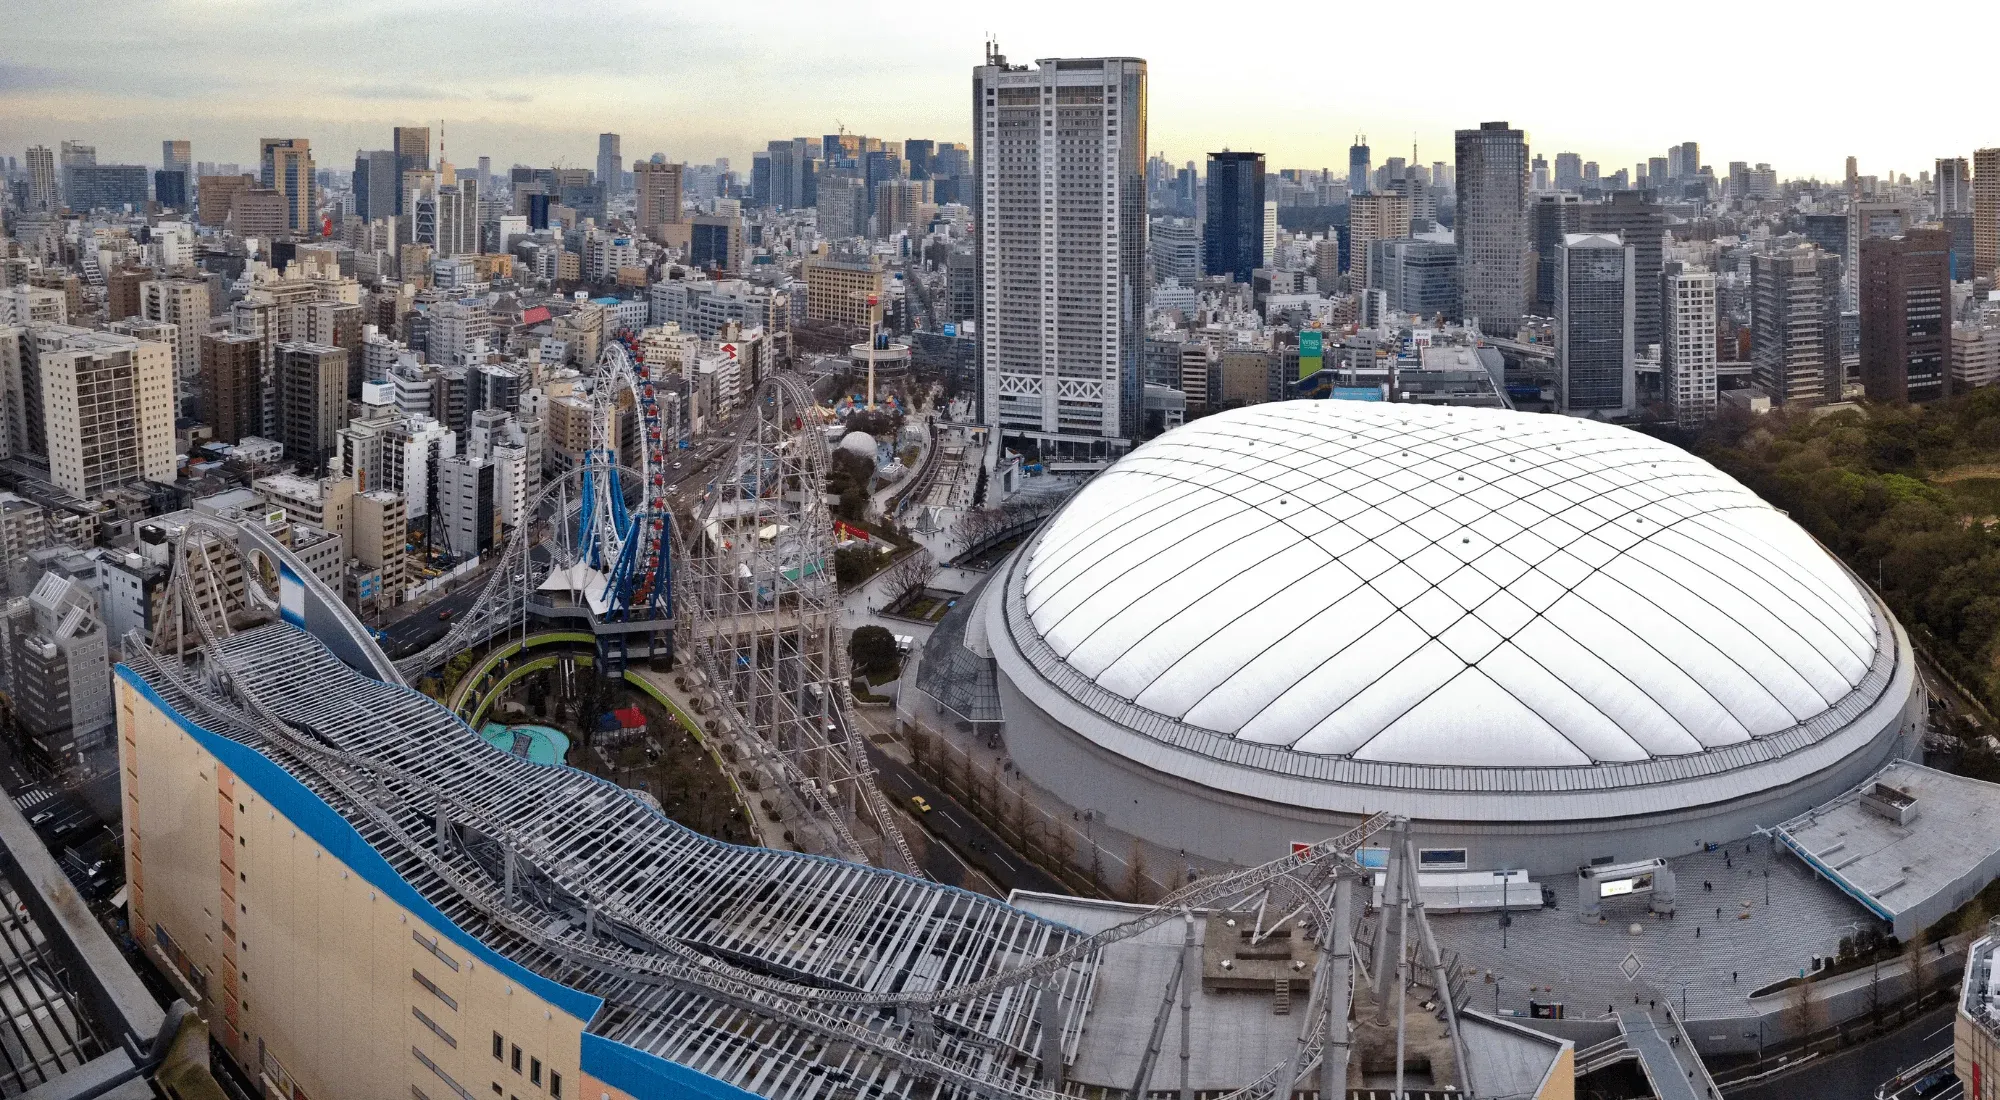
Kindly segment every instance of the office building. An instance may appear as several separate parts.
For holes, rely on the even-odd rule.
[[[620,135],[613,133],[601,133],[598,138],[598,147],[596,167],[596,179],[607,199],[622,193],[623,162]]]
[[[1192,287],[1202,278],[1204,267],[1204,241],[1193,219],[1177,217],[1156,218],[1150,228],[1150,248],[1155,279],[1173,279],[1186,287]]]
[[[1535,267],[1535,283],[1530,312],[1537,317],[1553,316],[1560,248],[1565,237],[1582,230],[1581,197],[1565,191],[1536,196],[1530,212],[1530,224]]]
[[[661,239],[666,226],[680,224],[683,220],[683,166],[679,164],[666,164],[647,161],[635,161],[632,167],[636,195],[635,220],[639,232],[657,240]]]
[[[45,767],[74,763],[78,752],[107,742],[114,721],[107,632],[96,599],[87,583],[52,571],[42,575],[28,596],[5,602],[7,688],[16,727]]]
[[[1208,275],[1229,278],[1237,282],[1250,282],[1253,271],[1266,265],[1267,255],[1264,237],[1265,179],[1265,159],[1262,153],[1226,151],[1208,154],[1206,172],[1206,219],[1203,228],[1203,272]]]
[[[52,482],[75,497],[90,499],[139,480],[171,483],[175,478],[173,351],[168,345],[57,324],[30,325],[23,339],[18,401],[22,439],[16,441],[15,451],[43,456],[48,462]]]
[[[1357,137],[1356,141],[1350,146],[1348,167],[1347,186],[1350,195],[1367,192],[1372,186],[1372,166],[1371,151],[1364,138]]]
[[[400,183],[397,155],[392,149],[357,152],[353,173],[354,214],[366,223],[397,214],[397,193]]]
[[[1691,428],[1706,422],[1714,415],[1717,399],[1716,309],[1716,282],[1714,273],[1675,262],[1668,265],[1661,278],[1661,362],[1663,395],[1678,425]]]
[[[875,236],[889,240],[899,233],[922,229],[924,223],[935,210],[930,205],[930,180],[898,179],[881,180],[874,187]]]
[[[745,232],[742,219],[736,216],[714,215],[696,215],[689,223],[689,260],[698,269],[738,274],[747,262],[745,255]]]
[[[406,567],[408,534],[405,500],[400,493],[386,489],[371,489],[356,492],[351,502],[347,545],[350,553],[361,568],[355,572],[357,583],[349,594],[349,603],[358,611],[383,611],[399,603],[407,583]]]
[[[147,320],[176,326],[173,362],[176,402],[182,400],[196,389],[201,365],[201,336],[208,331],[210,312],[209,284],[205,280],[181,278],[151,280],[140,285],[140,316]]]
[[[91,163],[72,167],[65,172],[68,182],[68,205],[74,211],[81,213],[97,210],[118,210],[122,208],[143,212],[150,197],[149,172],[144,165],[112,165]]]
[[[1962,157],[1950,158],[1937,158],[1933,180],[1936,192],[1935,211],[1940,218],[1956,214],[1968,214],[1972,212],[1972,180],[1967,160]]]
[[[809,160],[806,150],[806,138],[769,141],[767,148],[768,176],[768,204],[783,210],[794,210],[804,207],[804,182]]]
[[[244,437],[261,434],[263,414],[262,342],[257,337],[238,333],[206,333],[200,337],[199,416],[212,428],[216,442],[234,444]]]
[[[1841,268],[1840,258],[1808,244],[1751,255],[1753,379],[1775,406],[1822,403],[1839,400],[1842,386],[1839,331]]]
[[[319,228],[316,220],[315,171],[309,140],[304,138],[265,138],[260,140],[260,185],[276,191],[285,199],[285,230],[293,235],[316,236]]]
[[[191,157],[191,143],[187,140],[166,139],[162,141],[162,168],[168,170],[176,170],[192,173],[194,166]]]
[[[406,206],[409,174],[429,171],[430,167],[430,127],[395,127],[392,132],[392,147],[396,161],[396,181],[393,189],[395,198],[393,213],[400,216],[407,213]]]
[[[2000,384],[2000,325],[1982,323],[1954,324],[1952,333],[1951,390],[1955,393],[1978,387]]]
[[[240,196],[255,187],[256,180],[248,175],[204,175],[197,178],[196,185],[197,220],[203,227],[220,228],[230,223],[235,203]]]
[[[1559,191],[1576,192],[1581,190],[1583,180],[1581,155],[1571,152],[1559,152],[1555,159],[1554,185]]]
[[[276,367],[279,425],[278,441],[284,446],[286,456],[301,463],[305,469],[313,469],[335,452],[339,430],[346,423],[348,370],[346,350],[337,347],[303,342],[278,343],[276,350]]]
[[[1859,261],[1862,243],[1868,239],[1895,236],[1903,233],[1913,222],[1913,213],[1908,205],[1898,202],[1857,202],[1850,205],[1846,223],[1846,246],[1843,252],[1843,307],[1849,310],[1858,309],[1861,272]]]
[[[1505,122],[1488,122],[1475,129],[1455,132],[1457,198],[1455,236],[1459,252],[1462,311],[1468,320],[1477,319],[1485,332],[1509,336],[1528,308],[1532,258],[1527,221],[1528,150],[1523,131],[1509,128]]]
[[[1629,414],[1636,406],[1636,358],[1633,351],[1636,299],[1634,291],[1635,249],[1613,233],[1577,233],[1567,235],[1559,249],[1555,325],[1557,344],[1557,406],[1566,414],[1602,417]]]
[[[498,545],[501,536],[499,512],[496,508],[496,470],[490,458],[460,454],[441,459],[438,472],[438,531],[442,546],[455,557],[468,558],[482,555]]]
[[[807,318],[816,321],[833,321],[852,326],[866,326],[869,322],[869,298],[879,299],[887,293],[887,276],[880,264],[867,260],[842,260],[814,256],[803,263],[802,274],[805,285]],[[670,318],[654,317],[653,323],[658,324]]]
[[[180,169],[161,169],[153,173],[153,185],[154,199],[162,208],[183,211],[188,210],[191,191],[188,171]]]
[[[1407,238],[1375,241],[1370,248],[1369,270],[1374,279],[1370,287],[1386,292],[1389,308],[1418,318],[1456,320],[1460,314],[1456,246],[1447,241]]]
[[[1633,250],[1635,314],[1633,330],[1634,351],[1644,353],[1649,346],[1661,343],[1660,318],[1660,292],[1666,220],[1663,208],[1641,191],[1615,191],[1605,201],[1581,206],[1581,232],[1601,234],[1616,234]]]
[[[818,182],[816,202],[816,220],[821,236],[831,241],[840,241],[854,237],[865,237],[868,232],[868,198],[863,180],[851,175],[821,176]]]
[[[1870,400],[1921,402],[1949,396],[1951,351],[1949,235],[1941,229],[1912,229],[1896,236],[1867,238],[1860,243],[1860,369],[1867,396]]]
[[[1972,195],[1974,251],[1974,269],[1968,278],[1991,278],[2000,266],[2000,146],[1976,150],[1973,160]]]
[[[988,64],[975,70],[973,82],[979,201],[975,209],[982,275],[979,309],[981,419],[1028,453],[1097,462],[1128,449],[1138,437],[1143,404],[1138,365],[1145,331],[1147,227],[1144,186],[1146,63],[1136,58],[1045,59],[1034,68],[1011,66],[989,49]]]
[[[29,148],[26,153],[26,166],[28,185],[28,211],[33,212],[54,212],[59,209],[60,201],[55,153],[46,147],[37,145]]]
[[[1349,201],[1350,285],[1356,289],[1374,286],[1370,269],[1370,246],[1373,242],[1406,238],[1410,236],[1410,203],[1404,195],[1384,191],[1352,196]]]

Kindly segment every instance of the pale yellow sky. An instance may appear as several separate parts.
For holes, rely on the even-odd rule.
[[[1784,175],[1837,176],[1850,152],[1866,173],[1923,171],[1935,158],[2000,143],[2000,119],[1977,92],[1969,62],[1950,63],[1942,43],[1993,41],[2000,30],[2000,5],[1944,0],[1906,23],[1765,0],[1723,5],[1619,5],[1570,1],[1339,5],[1278,0],[1260,5],[1024,0],[990,5],[781,0],[753,4],[408,0],[9,0],[0,47],[0,155],[71,137],[98,145],[100,160],[157,163],[161,138],[191,138],[197,160],[251,162],[259,135],[310,137],[322,166],[348,168],[355,149],[386,147],[393,124],[443,122],[450,160],[594,166],[598,131],[621,132],[627,160],[660,151],[679,161],[729,156],[739,168],[769,139],[847,129],[888,138],[969,139],[969,73],[989,32],[1015,62],[1060,55],[1128,54],[1149,60],[1151,147],[1180,162],[1223,147],[1266,151],[1272,167],[1341,168],[1354,133],[1368,133],[1378,161],[1417,146],[1422,161],[1451,159],[1451,130],[1498,118],[1527,129],[1535,152],[1577,151],[1612,172],[1691,138],[1720,173],[1730,160],[1769,161]]]

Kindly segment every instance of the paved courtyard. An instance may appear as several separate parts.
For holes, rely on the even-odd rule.
[[[1812,956],[1833,954],[1841,938],[1877,921],[1792,856],[1774,853],[1768,838],[1732,841],[1721,850],[1669,859],[1678,885],[1678,912],[1672,920],[1651,915],[1644,896],[1606,901],[1604,923],[1585,924],[1578,919],[1575,877],[1542,883],[1555,891],[1557,908],[1515,913],[1504,939],[1497,914],[1439,914],[1430,918],[1443,950],[1455,950],[1472,973],[1471,1004],[1483,1009],[1503,1008],[1527,1013],[1529,1000],[1563,1002],[1570,1017],[1601,1017],[1609,1007],[1630,1007],[1634,999],[1679,1001],[1685,986],[1687,1016],[1692,1019],[1747,1016],[1750,992],[1809,967]],[[1642,964],[1636,979],[1628,980],[1619,968],[1629,953]]]

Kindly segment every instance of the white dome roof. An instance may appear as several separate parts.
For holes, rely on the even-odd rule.
[[[839,441],[838,448],[873,460],[877,452],[876,440],[868,433],[856,430],[848,433]]]
[[[1701,459],[1632,430],[1574,418],[1404,404],[1298,400],[1207,416],[1140,448],[1089,483],[1032,543],[1020,588],[1029,624],[1063,662],[1115,696],[1181,723],[1247,742],[1363,762],[1510,768],[1591,765],[1702,753],[1775,735],[1824,713],[1859,688],[1883,644],[1869,600],[1840,566],[1792,521]]]

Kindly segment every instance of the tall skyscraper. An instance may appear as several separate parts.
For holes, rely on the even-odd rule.
[[[316,223],[315,168],[308,138],[265,138],[260,140],[260,182],[263,187],[274,189],[285,198],[286,228],[290,233],[305,236],[316,235],[319,227]]]
[[[623,162],[620,135],[613,133],[600,133],[598,142],[596,177],[606,199],[622,193]]]
[[[1636,377],[1632,335],[1635,311],[1633,250],[1614,233],[1578,233],[1567,235],[1559,249],[1555,325],[1557,344],[1557,403],[1561,412],[1575,415],[1606,416],[1626,414],[1635,408]]]
[[[785,210],[799,209],[805,205],[803,198],[803,182],[807,159],[804,138],[773,140],[767,144],[766,158],[768,162],[769,183],[768,199],[769,205]]]
[[[1264,241],[1265,159],[1262,153],[1225,151],[1209,154],[1207,161],[1206,220],[1203,231],[1203,270],[1206,275],[1228,277],[1237,282],[1250,282],[1253,270],[1265,266],[1267,258]]]
[[[26,155],[29,188],[28,203],[30,211],[51,212],[57,209],[60,202],[55,153],[47,147],[38,145],[28,148]]]
[[[977,233],[980,261],[979,325],[982,420],[1027,454],[1103,462],[1137,441],[1142,423],[1141,357],[1145,332],[1147,231],[1144,182],[1147,63],[1137,58],[1042,59],[1035,68],[1011,66],[993,49],[973,74]]]
[[[1370,190],[1372,183],[1372,164],[1370,147],[1366,143],[1365,137],[1358,137],[1350,148],[1348,186],[1349,194],[1359,194]]]
[[[1523,131],[1509,128],[1505,122],[1486,122],[1478,128],[1455,132],[1457,200],[1455,234],[1459,255],[1463,314],[1479,320],[1483,331],[1496,335],[1510,335],[1528,308],[1532,258],[1527,221],[1528,148]]]
[[[1843,275],[1843,309],[1859,309],[1861,268],[1860,261],[1862,243],[1871,238],[1896,236],[1904,232],[1913,222],[1912,211],[1908,205],[1898,202],[1855,202],[1850,204],[1847,217]]]
[[[1948,396],[1951,343],[1949,234],[1941,229],[1912,229],[1900,235],[1865,239],[1860,243],[1860,365],[1862,381],[1870,400],[1923,402]]]
[[[162,168],[168,170],[178,170],[192,173],[191,146],[190,140],[162,140]]]
[[[1580,155],[1572,152],[1558,152],[1555,161],[1555,187],[1560,191],[1577,192],[1581,190],[1583,178],[1582,169],[1583,162]]]
[[[2000,147],[1976,150],[1973,160],[1972,196],[1974,251],[1974,270],[1966,278],[1991,277],[2000,265]]]
[[[399,127],[392,130],[392,146],[397,162],[394,213],[400,216],[408,212],[405,208],[409,187],[405,184],[406,173],[428,171],[430,167],[430,140],[431,132],[429,127]]]
[[[1581,231],[1581,197],[1567,191],[1538,195],[1531,209],[1531,240],[1534,253],[1535,273],[1534,292],[1529,312],[1536,316],[1549,317],[1554,315],[1560,247],[1566,236]]]
[[[400,174],[397,155],[393,150],[357,151],[352,184],[355,201],[355,214],[365,222],[396,216]]]
[[[1679,426],[1696,427],[1713,417],[1717,403],[1716,296],[1714,273],[1677,262],[1667,264],[1661,278],[1662,327],[1661,358],[1663,394]]]
[[[1752,323],[1753,379],[1776,406],[1825,403],[1840,398],[1841,376],[1839,328],[1840,260],[1835,255],[1809,245],[1752,254]]]
[[[634,161],[633,169],[636,198],[635,221],[640,232],[658,240],[666,225],[682,223],[683,181],[683,165],[650,161]]]
[[[1633,330],[1635,352],[1643,352],[1650,345],[1661,342],[1659,297],[1666,223],[1664,209],[1640,191],[1618,191],[1610,194],[1605,202],[1582,206],[1582,231],[1594,233],[1616,233],[1634,251],[1634,293],[1636,308]]]
[[[1936,191],[1936,211],[1939,216],[1971,213],[1971,177],[1966,159],[1962,157],[1952,158],[1938,158],[1935,163],[1934,184]]]
[[[1550,167],[1545,157],[1538,154],[1531,159],[1531,189],[1538,194],[1550,190],[1551,184]]]

